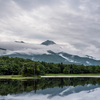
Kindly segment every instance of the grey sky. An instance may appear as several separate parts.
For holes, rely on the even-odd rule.
[[[39,43],[48,39],[52,40],[58,43],[67,43],[75,48],[77,48],[80,50],[82,49],[84,53],[84,51],[91,55],[91,54],[95,53],[98,57],[98,54],[100,54],[100,6],[100,0],[0,0],[0,41],[9,41],[22,40],[28,42]]]

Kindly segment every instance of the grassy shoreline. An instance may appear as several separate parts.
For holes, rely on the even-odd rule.
[[[23,77],[22,75],[0,75],[0,79],[15,79],[19,80],[26,79],[40,79],[40,76],[27,77]]]
[[[39,79],[47,77],[46,78],[52,77],[50,78],[55,77],[100,77],[100,74],[45,74],[47,75],[38,76],[24,77],[21,75],[0,75],[0,79],[15,79],[19,80],[26,79]]]

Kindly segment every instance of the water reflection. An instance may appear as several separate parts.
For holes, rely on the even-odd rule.
[[[0,80],[0,100],[23,100],[21,99],[28,100],[67,100],[65,99],[74,100],[87,100],[91,99],[92,100],[97,99],[95,100],[100,100],[99,98],[100,88],[100,79],[98,78],[45,78],[47,79],[30,80]]]

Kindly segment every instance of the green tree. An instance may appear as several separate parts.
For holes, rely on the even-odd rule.
[[[21,70],[22,77],[23,76],[27,76],[27,68],[24,64]]]

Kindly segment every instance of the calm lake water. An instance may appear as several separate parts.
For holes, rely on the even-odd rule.
[[[0,80],[0,100],[100,100],[100,79],[98,78],[41,78],[43,79],[27,80]]]

